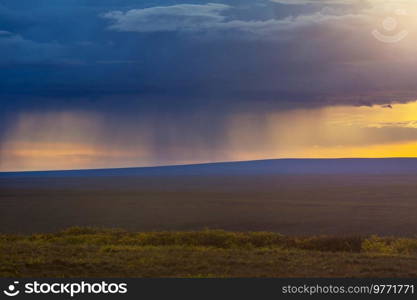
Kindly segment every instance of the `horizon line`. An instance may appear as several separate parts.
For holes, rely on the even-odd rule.
[[[0,171],[0,174],[11,173],[23,173],[46,172],[66,172],[89,171],[113,170],[130,169],[142,169],[159,168],[163,168],[187,166],[197,166],[210,165],[232,163],[259,162],[285,160],[346,160],[389,160],[396,159],[400,160],[407,159],[417,159],[417,157],[341,157],[339,158],[276,158],[262,159],[248,160],[226,161],[210,162],[192,163],[160,165],[144,166],[115,167],[92,168],[72,169],[62,169],[30,170],[25,170],[19,171],[15,170],[7,171]]]

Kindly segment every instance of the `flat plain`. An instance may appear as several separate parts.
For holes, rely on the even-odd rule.
[[[284,175],[253,175],[149,176],[57,177],[34,177],[0,178],[0,233],[20,233],[53,232],[74,226],[87,226],[125,229],[140,231],[219,229],[234,231],[268,231],[294,235],[328,234],[333,235],[353,234],[367,235],[371,234],[405,236],[417,235],[417,175],[407,174],[402,175],[330,174],[310,175],[288,174]]]
[[[61,172],[0,174],[0,277],[417,277],[417,160],[366,160],[259,162],[208,166],[91,171],[65,171]]]

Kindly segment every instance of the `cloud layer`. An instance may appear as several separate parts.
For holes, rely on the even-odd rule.
[[[125,12],[117,11],[113,11],[105,14],[102,16],[115,22],[109,28],[120,31],[146,32],[183,31],[195,31],[206,30],[216,26],[224,21],[225,17],[220,14],[231,7],[227,5],[221,4],[210,3],[205,5],[184,4],[168,6],[162,6],[139,9],[133,9]]]
[[[223,3],[214,3],[166,1],[162,2],[112,1],[93,2],[87,5],[82,1],[71,3],[56,1],[53,5],[49,3],[47,11],[37,8],[31,2],[23,1],[18,5],[8,2],[0,8],[0,14],[6,20],[0,29],[0,64],[10,67],[0,70],[2,81],[2,97],[9,97],[14,103],[29,102],[28,95],[47,104],[48,98],[63,99],[71,98],[74,103],[94,98],[115,95],[127,95],[126,102],[163,102],[168,107],[183,102],[187,105],[203,105],[214,102],[218,105],[246,107],[255,106],[295,107],[346,104],[355,105],[414,100],[417,91],[413,84],[416,66],[413,52],[415,40],[412,34],[415,24],[404,19],[402,24],[410,33],[406,41],[393,45],[383,44],[371,35],[371,30],[380,29],[384,14],[372,2],[340,1],[299,1],[291,4],[287,1],[230,1]],[[34,10],[32,16],[22,12],[29,8]],[[72,14],[76,15],[78,22],[74,23]]]
[[[60,116],[82,113],[82,121],[88,116],[100,116],[100,134],[92,131],[101,146],[112,142],[120,147],[108,151],[118,154],[120,149],[136,149],[135,131],[145,135],[147,153],[153,153],[152,161],[184,161],[188,158],[229,159],[228,150],[242,148],[247,150],[272,138],[269,133],[261,134],[262,128],[267,127],[269,114],[290,115],[295,111],[314,109],[321,112],[330,107],[368,107],[409,102],[417,99],[417,60],[414,55],[417,42],[417,5],[410,1],[392,2],[373,0],[364,1],[344,0],[337,1],[237,0],[207,2],[199,0],[150,0],[146,1],[128,0],[75,1],[59,0],[9,0],[0,5],[0,149],[16,149],[5,145],[11,141],[20,145],[11,135],[22,121],[22,116],[37,116],[41,112],[51,120],[41,131],[49,132],[50,123],[65,123]],[[394,120],[364,129],[360,138],[340,141],[353,147],[360,144],[415,140],[415,127],[402,125],[415,119]],[[371,34],[376,30],[389,40],[406,30],[407,36],[394,43],[384,43]],[[281,122],[291,124],[276,126],[272,130],[287,132],[295,126],[291,118],[285,118]],[[314,136],[329,147],[330,140],[339,141],[338,134]],[[237,127],[252,132],[252,127],[258,128],[250,136],[260,139],[247,138],[238,134]],[[83,148],[85,153],[105,154],[99,149]],[[313,146],[313,142],[300,132],[300,140],[310,142],[302,147]],[[313,120],[299,132],[313,127]],[[291,153],[281,144],[277,149]],[[42,117],[36,117],[34,123],[42,123]],[[19,138],[33,135],[16,133]],[[237,136],[248,143],[236,142]],[[55,137],[44,141],[48,146]],[[307,114],[296,114],[308,120]],[[213,149],[208,154],[200,149]],[[61,144],[61,149],[73,149]],[[285,142],[285,133],[279,137]],[[86,142],[96,144],[86,137]]]

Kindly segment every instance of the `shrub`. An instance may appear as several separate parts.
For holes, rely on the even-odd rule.
[[[395,252],[399,254],[412,255],[417,254],[417,240],[413,239],[410,239],[400,238],[393,241],[392,246]]]
[[[321,237],[313,237],[304,239],[299,241],[299,248],[307,250],[313,250],[331,252],[360,252],[362,247],[363,238],[359,237],[329,237],[323,236]]]
[[[371,237],[363,241],[362,246],[362,250],[365,252],[383,254],[390,255],[395,253],[395,250],[391,243],[389,239],[385,239],[377,236],[371,236]]]

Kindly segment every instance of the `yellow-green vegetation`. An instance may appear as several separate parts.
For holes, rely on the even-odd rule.
[[[122,230],[116,230],[74,227],[54,234],[12,235],[0,235],[0,277],[191,277],[417,277],[417,239],[408,238],[356,237],[332,237],[328,236],[296,237],[266,232],[229,232],[218,230],[209,230],[194,232],[130,232]]]

